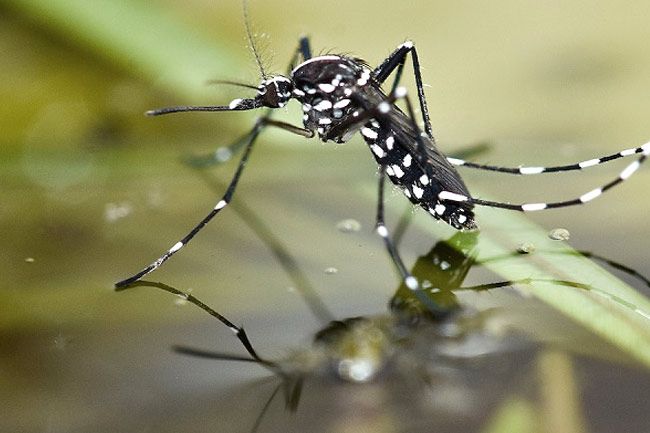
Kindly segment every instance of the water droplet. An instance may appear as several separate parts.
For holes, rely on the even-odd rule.
[[[517,247],[517,252],[521,253],[522,254],[529,254],[534,252],[535,250],[535,246],[533,243],[527,242],[521,242]]]
[[[334,267],[329,267],[324,270],[325,274],[327,274],[329,275],[338,273],[338,269]]]
[[[561,228],[556,228],[552,230],[548,233],[548,237],[553,240],[565,241],[570,239],[570,233],[567,229]]]
[[[344,233],[350,233],[357,232],[361,230],[361,223],[354,219],[346,219],[340,221],[336,224],[336,228],[340,231]]]
[[[34,263],[35,261],[36,260],[32,257],[27,257],[23,260],[27,263]]]

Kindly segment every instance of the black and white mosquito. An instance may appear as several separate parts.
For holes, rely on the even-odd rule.
[[[264,108],[270,109],[258,119],[243,141],[243,155],[224,195],[201,221],[159,258],[136,274],[117,283],[116,287],[123,287],[152,272],[182,248],[231,201],[257,137],[266,127],[274,127],[309,138],[317,135],[323,141],[346,142],[359,131],[379,166],[379,186],[376,228],[401,276],[411,289],[419,289],[419,283],[406,269],[384,222],[384,183],[386,175],[414,205],[419,206],[438,220],[444,221],[459,230],[478,230],[473,209],[476,205],[526,212],[578,205],[589,202],[630,177],[650,155],[650,142],[638,147],[626,149],[609,155],[576,163],[549,167],[523,166],[513,168],[479,164],[445,156],[436,147],[427,106],[416,47],[409,41],[401,44],[374,69],[361,59],[345,55],[327,55],[313,56],[308,37],[301,38],[286,75],[268,75],[259,58],[247,19],[246,2],[244,2],[244,13],[248,38],[262,76],[261,84],[257,87],[239,83],[228,83],[256,89],[255,97],[238,98],[223,106],[177,106],[148,111],[151,116],[190,111],[240,111]],[[454,166],[458,166],[518,175],[530,175],[581,170],[635,154],[641,155],[622,170],[616,178],[575,198],[556,202],[515,204],[480,199],[472,196]],[[411,59],[424,130],[418,126],[411,101],[405,88],[398,86],[409,54]],[[303,106],[303,127],[271,119],[271,110],[283,107],[293,99]],[[382,86],[392,74],[394,80],[389,92],[384,92]],[[395,104],[404,101],[405,111]]]

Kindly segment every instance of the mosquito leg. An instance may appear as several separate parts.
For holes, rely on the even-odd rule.
[[[117,288],[116,291],[120,291],[136,287],[151,287],[159,289],[180,297],[190,303],[200,308],[217,319],[231,330],[242,344],[251,357],[259,363],[269,368],[275,372],[278,366],[273,362],[260,357],[254,349],[243,327],[238,326],[191,294],[184,292],[166,284],[158,282],[142,281],[137,281]]]
[[[286,123],[274,121],[263,117],[256,122],[254,127],[249,134],[245,149],[236,171],[227,188],[225,193],[210,212],[179,241],[170,248],[160,257],[139,272],[130,277],[116,283],[115,287],[122,287],[134,282],[158,268],[173,255],[183,248],[187,243],[231,201],[240,178],[247,163],[250,154],[256,139],[265,126],[273,126],[281,128],[291,132],[298,133],[305,136],[313,133]]]
[[[642,146],[626,149],[612,154],[575,163],[557,166],[544,167],[538,166],[530,166],[508,167],[480,164],[467,161],[463,159],[448,157],[447,160],[453,165],[482,170],[519,175],[533,175],[537,174],[563,172],[579,170],[583,170],[590,167],[594,167],[605,163],[636,154],[647,152],[647,148],[650,147],[650,141]]]
[[[383,83],[394,70],[396,70],[395,78],[390,93],[394,93],[398,86],[406,59],[406,57],[410,52],[413,67],[420,108],[424,124],[424,129],[427,135],[435,142],[433,135],[430,118],[421,75],[421,69],[416,49],[411,41],[407,41],[401,45],[373,71],[373,76],[379,83]]]

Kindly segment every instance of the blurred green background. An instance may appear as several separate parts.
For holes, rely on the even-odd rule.
[[[166,295],[145,290],[115,295],[111,285],[141,268],[171,245],[215,204],[221,193],[180,161],[183,156],[205,153],[233,141],[252,123],[255,113],[191,114],[151,119],[141,113],[164,105],[225,103],[240,95],[238,88],[206,85],[208,79],[237,79],[255,84],[259,77],[245,38],[240,2],[233,0],[145,1],[1,0],[0,5],[0,201],[0,229],[4,246],[0,263],[0,400],[3,408],[0,429],[7,432],[158,431],[248,431],[270,388],[260,389],[253,380],[266,374],[253,366],[192,360],[169,352],[175,342],[239,352],[229,332],[191,308],[177,308]],[[650,3],[602,1],[496,2],[252,1],[249,8],[268,69],[283,72],[300,35],[310,34],[315,52],[350,52],[375,65],[408,37],[418,46],[434,130],[443,151],[450,152],[487,140],[492,145],[480,161],[508,165],[544,165],[578,161],[643,144],[650,136],[650,46]],[[270,131],[261,138],[235,197],[263,217],[338,317],[382,313],[398,282],[379,239],[372,233],[376,166],[360,138],[342,147]],[[319,326],[268,249],[234,211],[226,211],[186,248],[151,277],[192,291],[246,328],[262,353],[280,357],[288,348],[306,344]],[[508,293],[492,293],[472,298],[471,303],[507,306],[523,317],[535,312],[535,332],[596,347],[577,351],[600,352],[606,360],[579,361],[577,410],[583,416],[566,431],[647,431],[648,372],[552,311]],[[542,228],[565,227],[572,233],[571,245],[610,257],[644,273],[650,273],[647,254],[650,170],[645,167],[628,182],[587,206],[530,215]],[[531,202],[574,197],[614,177],[625,163],[564,176],[523,179],[463,171],[469,189],[484,198]],[[388,409],[356,419],[353,398],[345,411],[303,410],[274,429],[303,431],[315,415],[323,418],[323,431],[427,431],[398,422]],[[401,246],[407,266],[453,231],[418,214],[416,227],[407,232]],[[512,431],[544,431],[543,405],[521,409],[509,400],[480,427],[487,431],[505,421]],[[490,237],[501,240],[512,231],[495,212],[478,213]],[[395,222],[407,204],[398,194],[389,194],[389,221]],[[211,179],[227,183],[236,165],[230,163],[208,172]],[[349,217],[361,222],[361,232],[340,233],[335,224]],[[516,396],[540,393],[531,379],[514,385]],[[471,272],[467,285],[496,280],[489,272]],[[534,414],[532,425],[507,418],[510,411]],[[356,395],[363,390],[321,385],[334,395]],[[290,108],[278,116],[296,123],[299,109]],[[192,417],[182,417],[173,408],[192,408]]]

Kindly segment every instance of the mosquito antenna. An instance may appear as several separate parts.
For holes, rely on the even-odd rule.
[[[242,2],[245,27],[250,49],[251,49],[263,79],[265,79],[268,77],[265,70],[254,39],[251,28],[249,15],[248,8],[248,0],[243,0]]]

